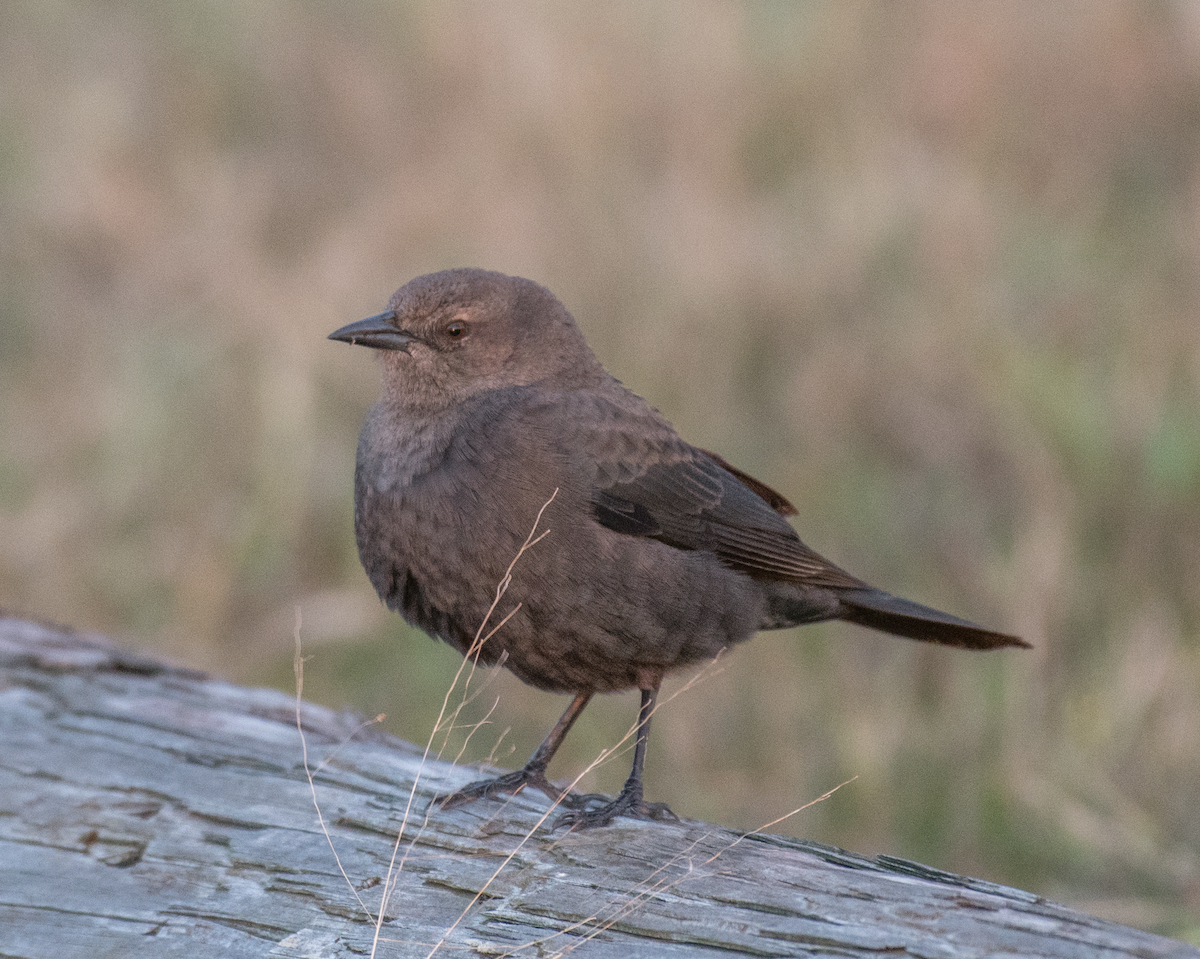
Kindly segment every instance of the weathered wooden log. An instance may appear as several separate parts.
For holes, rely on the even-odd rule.
[[[421,758],[419,749],[361,725],[354,716],[304,704],[301,714],[314,788],[306,775],[294,699],[277,691],[243,688],[121,651],[106,640],[12,618],[0,618],[0,956],[45,959],[80,957],[401,957],[445,954],[611,957],[793,956],[1048,957],[1198,957],[1194,947],[1081,914],[1025,892],[887,857],[868,859],[834,848],[766,835],[746,835],[698,822],[618,824],[584,834],[550,833],[545,822],[550,802],[538,794],[423,815],[432,795],[464,784],[474,772]],[[388,888],[384,922],[373,919]]]

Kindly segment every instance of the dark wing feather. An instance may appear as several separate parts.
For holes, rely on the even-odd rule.
[[[633,454],[600,461],[592,498],[596,520],[616,532],[653,538],[679,549],[711,551],[728,565],[757,578],[782,580],[833,588],[865,588],[865,584],[806,547],[781,515],[795,511],[785,499],[762,483],[728,466],[722,459],[672,437],[673,442],[646,443],[634,451],[629,443],[603,443],[600,448]]]
[[[606,490],[596,489],[593,493],[592,501],[594,514],[601,524],[617,532],[628,535],[647,537],[661,536],[662,530],[648,509],[641,504],[610,494]]]
[[[771,506],[776,512],[785,517],[796,515],[798,511],[784,496],[762,482],[735,467],[718,454],[697,447],[697,450],[709,457],[725,470],[733,475]]]

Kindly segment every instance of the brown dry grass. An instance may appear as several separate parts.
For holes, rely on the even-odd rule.
[[[871,581],[1030,638],[1034,654],[972,657],[877,638],[844,626],[762,637],[728,657],[725,672],[662,712],[651,744],[650,793],[684,813],[751,827],[855,774],[861,777],[799,826],[812,837],[1002,879],[1182,935],[1200,927],[1200,325],[1200,18],[1193,3],[1094,2],[1023,8],[997,3],[620,3],[593,10],[542,2],[156,3],[15,0],[0,6],[0,605],[115,634],[230,674],[288,684],[294,607],[304,610],[310,692],[388,715],[399,733],[424,737],[457,663],[453,653],[407,632],[380,610],[354,558],[349,487],[355,433],[377,384],[366,358],[322,339],[335,326],[377,310],[398,284],[425,270],[470,263],[532,276],[562,295],[610,369],[665,410],[686,435],[761,476],[802,506],[797,525],[808,542]],[[562,705],[503,680],[499,714],[521,762]],[[632,703],[612,698],[592,706],[556,769],[580,768],[628,725]]]

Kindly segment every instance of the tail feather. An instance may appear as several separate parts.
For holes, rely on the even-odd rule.
[[[839,596],[842,606],[839,619],[903,637],[957,647],[982,650],[1006,647],[1031,647],[1028,643],[1018,637],[989,630],[967,621],[932,608],[891,595],[880,589],[842,591]]]

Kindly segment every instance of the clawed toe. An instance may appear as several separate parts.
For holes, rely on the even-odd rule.
[[[665,803],[650,803],[643,800],[639,794],[628,794],[623,791],[616,799],[596,808],[572,808],[560,815],[553,824],[552,831],[565,827],[573,831],[579,831],[608,825],[614,818],[623,817],[635,819],[672,822],[680,822],[678,818]],[[592,799],[591,795],[580,799]]]
[[[544,794],[553,802],[568,810],[583,810],[590,805],[605,802],[607,797],[597,794],[572,794],[569,789],[562,789],[551,783],[540,770],[525,768],[490,779],[476,781],[452,793],[435,797],[433,803],[437,808],[450,809],[484,798],[496,798],[505,794],[516,794],[527,788],[537,789]]]
[[[651,715],[655,707],[657,688],[656,684],[642,689],[633,762],[630,775],[617,798],[611,801],[598,794],[571,794],[569,790],[556,787],[546,779],[545,771],[563,738],[592,696],[592,691],[580,691],[550,733],[522,769],[491,779],[474,782],[451,794],[435,797],[432,804],[444,810],[483,798],[493,798],[502,794],[515,794],[528,787],[536,788],[567,810],[554,821],[551,831],[566,827],[573,831],[605,826],[618,817],[658,821],[679,822],[678,818],[664,803],[648,803],[643,800],[642,774]]]
[[[453,793],[436,797],[434,802],[439,808],[450,809],[483,798],[494,798],[503,794],[516,794],[528,787],[541,791],[553,801],[563,803],[567,793],[549,782],[541,770],[530,770],[526,768],[491,779],[476,781]],[[575,803],[571,803],[569,807],[574,808]]]

